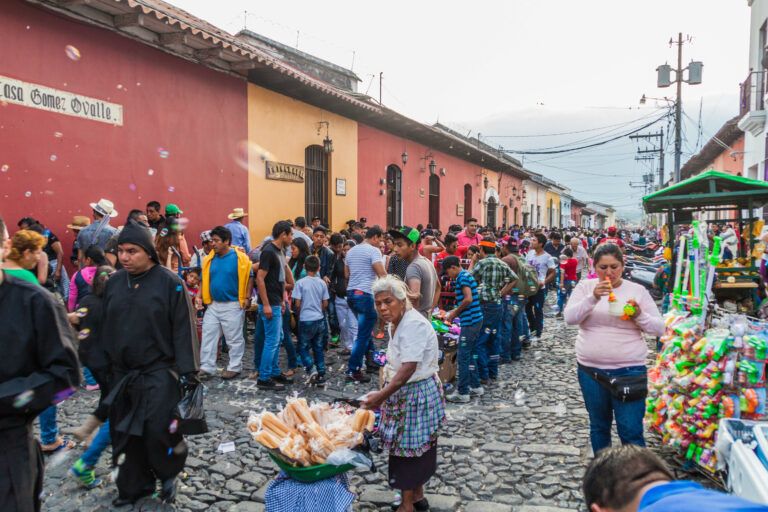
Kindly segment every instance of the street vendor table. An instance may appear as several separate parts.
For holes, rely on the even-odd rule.
[[[715,223],[731,223],[738,227],[741,234],[747,233],[746,248],[740,238],[738,243],[739,253],[734,255],[733,264],[739,259],[738,265],[717,267],[716,272],[719,281],[713,286],[714,296],[720,300],[737,296],[748,298],[758,286],[758,268],[755,264],[753,253],[757,234],[753,233],[753,227],[759,219],[755,211],[768,203],[768,182],[756,180],[717,171],[710,170],[655,192],[642,198],[646,214],[659,213],[667,215],[668,237],[668,244],[671,248],[675,242],[675,227],[692,223],[695,212],[711,214],[722,217],[717,219],[701,218],[700,222]]]

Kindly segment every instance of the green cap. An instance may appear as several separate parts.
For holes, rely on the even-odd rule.
[[[178,215],[183,213],[177,205],[172,203],[170,203],[166,205],[165,210],[165,214],[168,215]]]
[[[408,240],[414,244],[418,244],[420,240],[420,234],[418,230],[409,226],[403,226],[398,229],[389,230],[388,233],[394,238],[402,238]]]

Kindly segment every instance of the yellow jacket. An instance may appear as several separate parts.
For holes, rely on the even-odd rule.
[[[247,295],[248,281],[251,273],[252,267],[250,259],[243,251],[233,248],[237,256],[238,280],[238,296],[241,307],[245,307],[248,298]],[[202,297],[203,303],[207,305],[212,303],[212,298],[210,292],[210,272],[211,262],[216,253],[212,250],[203,258],[202,265]]]

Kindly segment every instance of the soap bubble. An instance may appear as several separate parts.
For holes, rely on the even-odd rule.
[[[65,52],[67,56],[70,60],[77,61],[79,61],[81,57],[81,54],[78,48],[72,45],[66,45],[65,48]]]
[[[31,402],[34,398],[34,391],[30,389],[23,392],[16,396],[13,403],[13,408],[19,409],[24,407]]]
[[[28,198],[32,196],[32,192],[31,191],[27,191],[23,194],[26,195],[24,196]]]
[[[135,184],[132,183],[128,185],[128,188],[132,191],[136,191],[137,187]]]
[[[7,164],[2,164],[4,165],[0,166],[0,172],[7,173],[10,168],[11,167]]]
[[[123,89],[123,85],[122,84],[118,84],[117,87],[118,90]]]
[[[253,142],[244,140],[237,143],[235,156],[234,157],[235,162],[244,170],[249,170],[249,162],[254,162],[270,160],[275,160],[272,154],[264,148]]]
[[[147,173],[150,177],[151,176],[153,175],[155,171],[153,169],[149,169]]]
[[[57,155],[53,154],[51,155],[50,156],[50,161],[55,162],[57,159]]]
[[[173,419],[169,426],[169,433],[173,434],[177,432],[178,428],[178,421],[177,419]]]
[[[172,192],[171,193],[175,191],[175,187],[173,186],[169,186],[168,188],[168,192]]]
[[[166,159],[169,157],[170,153],[168,150],[162,147],[158,147],[158,149],[157,150],[160,157],[161,158]]]
[[[58,132],[54,132],[54,137],[57,138],[62,138],[64,133],[56,131]]]

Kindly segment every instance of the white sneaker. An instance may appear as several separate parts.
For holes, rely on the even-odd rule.
[[[446,400],[450,402],[461,403],[468,403],[471,399],[470,394],[461,394],[456,391],[446,396]]]
[[[474,388],[470,387],[470,395],[483,396],[485,391],[483,387],[479,386],[480,387]]]

